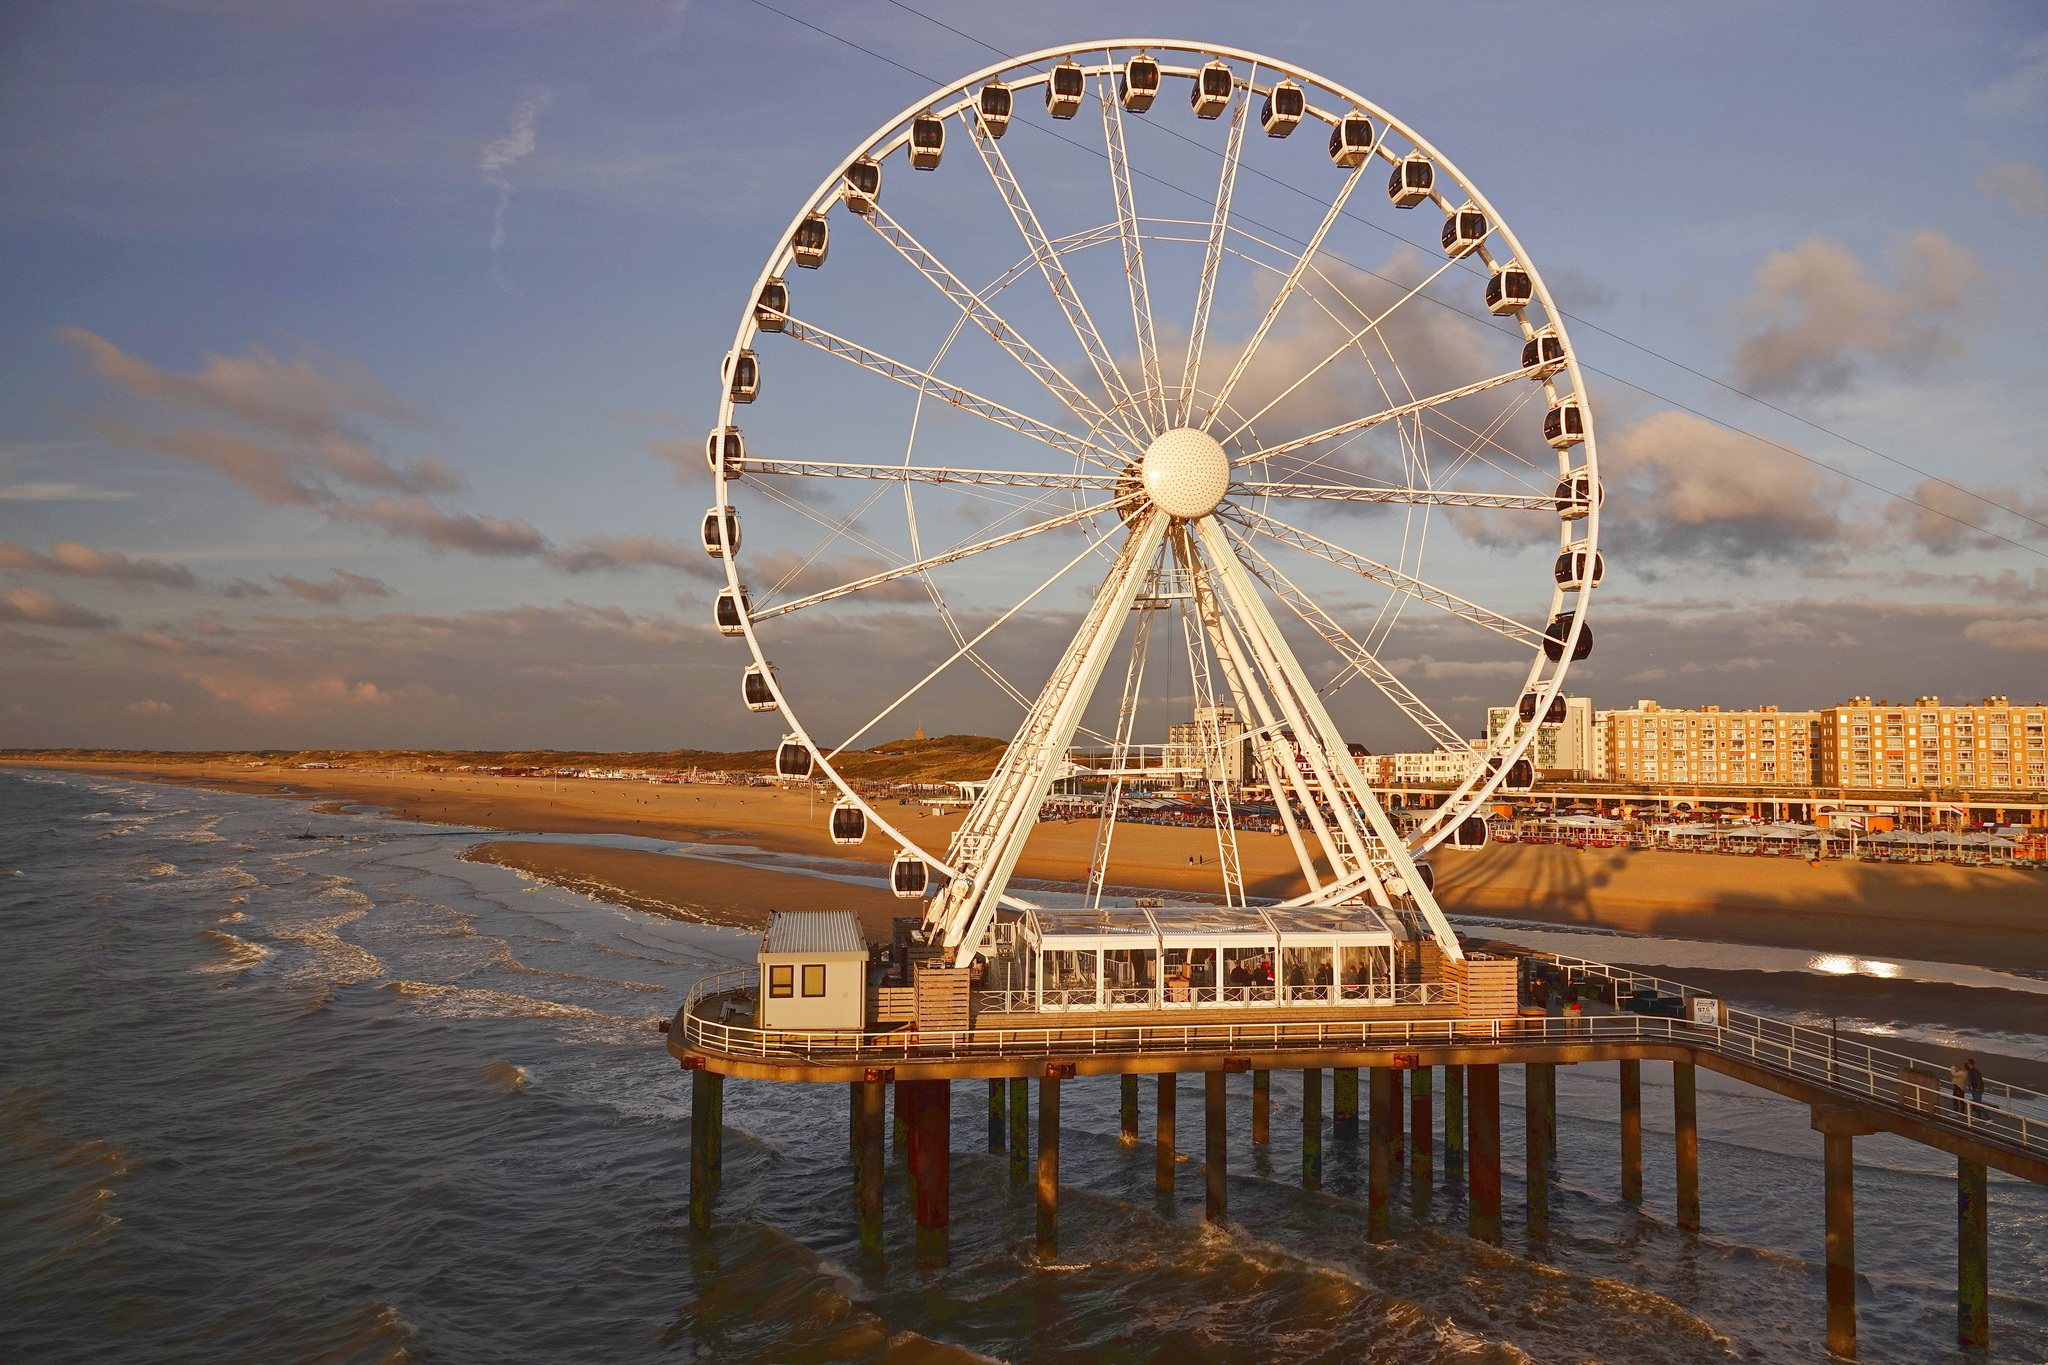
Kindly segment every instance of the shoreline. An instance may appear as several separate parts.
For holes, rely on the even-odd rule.
[[[1807,862],[1798,859],[1495,843],[1476,851],[1437,853],[1437,898],[1449,914],[1569,928],[1613,929],[1660,937],[2048,972],[2048,872],[2007,868]],[[499,842],[490,860],[586,893],[614,892],[645,910],[736,927],[763,928],[768,907],[816,908],[820,898],[857,911],[871,936],[886,939],[889,919],[918,907],[884,890],[701,858],[574,844],[578,834],[622,834],[865,863],[882,876],[897,846],[881,829],[856,846],[833,845],[826,827],[832,802],[803,793],[753,787],[669,786],[592,779],[504,778],[454,773],[379,772],[9,761],[5,765],[309,802],[314,809],[372,805],[388,818],[475,828],[478,847],[491,846],[490,832],[561,836],[561,842]],[[1110,881],[1169,892],[1215,891],[1211,831],[1120,823]],[[1075,885],[1092,857],[1094,822],[1046,822],[1038,825],[1015,873],[1019,879]],[[1305,888],[1285,840],[1242,834],[1240,845],[1247,894],[1283,898]],[[905,804],[877,806],[880,813],[928,848],[943,849],[960,815]]]

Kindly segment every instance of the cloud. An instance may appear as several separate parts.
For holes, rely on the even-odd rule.
[[[1980,117],[1999,118],[2020,117],[2037,112],[2048,106],[2048,36],[2042,36],[2021,49],[2021,64],[2010,76],[1968,96],[1965,104],[1967,111]]]
[[[1508,661],[1475,661],[1441,660],[1425,654],[1412,658],[1395,659],[1387,663],[1387,669],[1399,676],[1406,676],[1419,670],[1423,677],[1434,680],[1493,677],[1523,677],[1527,672],[1527,664]]]
[[[275,576],[275,581],[293,595],[303,600],[327,604],[337,604],[352,596],[384,598],[391,596],[393,590],[377,579],[337,569],[331,570],[331,578],[325,582],[314,582],[288,575]]]
[[[114,618],[97,613],[41,589],[23,587],[0,592],[0,621],[65,628],[100,629],[118,624]]]
[[[499,192],[489,243],[492,275],[501,288],[515,296],[518,292],[503,275],[498,254],[507,241],[506,219],[514,187],[508,173],[516,163],[533,152],[536,146],[538,118],[553,101],[552,91],[537,87],[524,96],[509,116],[507,133],[487,144],[480,159],[478,169],[485,182],[497,188]]]
[[[1916,483],[1908,494],[1919,506],[1894,500],[1886,507],[1885,520],[1895,533],[1937,554],[1952,554],[1966,548],[1996,548],[2006,541],[1986,531],[2010,521],[2008,509],[2026,519],[2011,527],[2014,534],[2039,538],[2047,534],[2038,523],[2048,519],[2048,497],[2032,497],[2017,488],[1984,485],[1974,489],[1930,478]]]
[[[1887,256],[1900,283],[1885,285],[1841,242],[1815,236],[1786,251],[1772,253],[1756,271],[1754,292],[1735,308],[1736,315],[1757,327],[1737,347],[1733,361],[1738,379],[1745,387],[1768,393],[1841,391],[1850,387],[1862,371],[1874,364],[1910,373],[1964,349],[1950,324],[1984,278],[1975,254],[1937,230],[1925,229],[1899,236]]]
[[[687,489],[708,482],[710,471],[705,455],[705,444],[701,438],[679,436],[651,441],[648,446],[651,453],[668,465],[676,484]]]
[[[700,548],[657,536],[643,534],[623,536],[598,536],[549,552],[546,561],[556,568],[573,573],[652,566],[671,568],[694,577],[723,580],[723,572]]]
[[[72,482],[58,481],[34,481],[0,486],[0,501],[107,501],[131,499],[139,495],[131,492],[104,490]]]
[[[748,555],[743,561],[749,583],[760,596],[759,605],[769,605],[775,596],[794,597],[823,591],[886,571],[889,566],[877,557],[859,554],[806,560],[788,549]],[[909,576],[863,590],[846,600],[909,602],[929,600],[928,591],[917,577]]]
[[[399,498],[387,497],[362,505],[337,503],[324,509],[330,517],[375,525],[390,534],[416,539],[432,549],[460,551],[487,557],[539,555],[548,545],[543,535],[523,519],[446,513],[421,496]]]
[[[1966,627],[1963,632],[1966,637],[2002,650],[2048,650],[2048,616],[2018,619],[1978,621]]]
[[[46,555],[23,545],[0,540],[0,567],[184,589],[197,588],[201,582],[184,566],[149,560],[132,560],[119,552],[98,550],[77,542],[56,541]]]
[[[1807,559],[1835,548],[1854,534],[1842,515],[1850,485],[1758,439],[1681,412],[1665,410],[1610,435],[1601,445],[1608,507],[1614,509],[1609,541],[1634,555],[1737,561],[1758,558]]]
[[[175,708],[169,704],[156,700],[141,700],[127,704],[125,710],[139,716],[158,716],[170,714]]]
[[[2024,162],[2007,160],[1990,163],[1977,177],[1974,188],[1986,197],[2006,202],[2015,212],[2032,219],[2048,212],[2048,180],[2037,167]]]

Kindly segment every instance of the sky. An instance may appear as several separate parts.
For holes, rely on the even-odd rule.
[[[694,543],[710,489],[700,456],[736,320],[791,217],[853,146],[930,92],[1006,55],[1122,37],[1180,38],[1267,53],[1355,89],[1442,149],[1499,210],[1567,313],[1599,429],[1607,580],[1592,609],[1599,646],[1570,684],[1597,702],[1823,707],[1853,695],[2048,698],[2048,15],[2026,3],[1146,3],[841,0],[24,0],[0,20],[0,747],[750,748],[773,742],[778,722],[735,705],[742,650],[708,625],[717,570]],[[927,601],[885,591],[805,618],[776,642],[778,669],[832,740],[849,734],[939,657]],[[868,459],[900,447],[907,411],[777,337],[748,435],[815,459]],[[1554,541],[1470,514],[1431,523],[1431,580],[1530,621],[1544,611]],[[882,351],[932,352],[936,292],[879,307],[876,247],[835,224],[834,256],[801,296]],[[1517,683],[1480,642],[1422,619],[1385,639],[1387,664],[1472,732]],[[893,163],[884,195],[954,260],[998,259],[964,187],[968,150],[926,178]],[[1367,291],[1433,269],[1434,220],[1391,219],[1384,202],[1333,255],[1332,274]],[[1202,134],[1176,94],[1133,139],[1154,213],[1190,214],[1215,162],[1160,127]],[[1017,711],[993,689],[946,682],[871,731],[1008,733]],[[1030,690],[1086,602],[1071,585],[1046,596],[990,647],[992,664]],[[762,508],[747,524],[758,567],[791,590],[873,560],[825,548]],[[1273,146],[1245,211],[1305,237],[1319,146]],[[1004,143],[1078,225],[1097,191],[1016,133]],[[955,604],[970,622],[1016,603],[1018,577],[992,569],[962,578]],[[1407,529],[1338,508],[1305,525],[1346,546]],[[1257,319],[1258,283],[1223,283],[1218,316]],[[927,411],[931,440],[968,450],[976,428]],[[1480,334],[1447,313],[1431,344],[1448,356]],[[1311,353],[1314,327],[1276,330],[1275,358]],[[987,517],[963,500],[935,509],[964,535]],[[992,361],[963,352],[956,373],[999,383]],[[1360,714],[1374,748],[1414,747]]]

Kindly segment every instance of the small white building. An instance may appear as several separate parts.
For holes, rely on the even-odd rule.
[[[797,1031],[856,1030],[864,1028],[868,951],[857,916],[851,911],[775,911],[757,954],[760,974],[756,1027]]]

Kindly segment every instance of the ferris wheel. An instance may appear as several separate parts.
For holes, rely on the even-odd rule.
[[[1002,913],[1034,908],[1010,883],[1054,784],[1084,774],[1101,786],[1089,895],[1112,883],[1118,819],[1147,776],[1179,770],[1215,829],[1216,900],[1227,908],[1248,904],[1239,839],[1248,828],[1286,838],[1307,888],[1284,906],[1373,907],[1463,956],[1432,894],[1425,854],[1469,833],[1497,790],[1525,785],[1531,744],[1560,713],[1566,669],[1592,649],[1585,606],[1600,577],[1598,475],[1591,410],[1562,319],[1532,260],[1479,189],[1421,135],[1361,95],[1288,62],[1216,45],[1151,40],[1100,42],[1019,55],[940,88],[852,147],[771,248],[722,366],[719,419],[706,444],[716,496],[701,535],[726,572],[715,623],[752,653],[733,669],[744,706],[783,717],[777,772],[835,785],[834,839],[891,839],[898,894],[928,898],[926,929],[964,967]],[[840,774],[839,754],[886,738],[937,698],[976,689],[1017,718],[1008,749],[943,848],[921,840]],[[1357,725],[1402,737],[1380,747],[1442,750],[1456,781],[1441,805],[1396,824],[1344,733]],[[1443,717],[1472,701],[1474,679],[1495,679],[1510,720],[1474,741]],[[1556,534],[1558,555],[1532,571],[1486,547],[1545,544]],[[1169,725],[1180,744],[1146,750]],[[1447,662],[1431,650],[1490,654]]]

